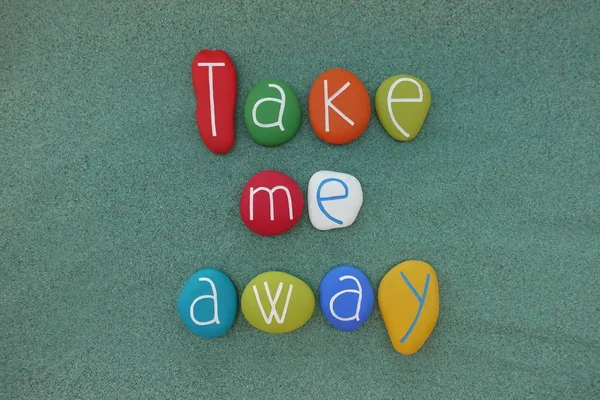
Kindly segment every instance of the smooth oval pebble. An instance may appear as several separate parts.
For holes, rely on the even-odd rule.
[[[383,278],[378,289],[378,303],[388,334],[393,346],[397,352],[407,355],[417,352],[424,344],[435,327],[439,312],[439,291],[436,273],[430,265],[422,261],[416,260],[410,260],[399,264],[391,269]]]
[[[333,326],[343,331],[353,331],[361,327],[367,320],[373,308],[374,300],[374,293],[368,277],[360,270],[352,266],[347,265],[343,265],[334,268],[325,275],[320,284],[319,291],[319,300],[321,311],[329,323]]]
[[[232,326],[238,310],[237,295],[236,289],[228,276],[216,269],[202,269],[194,274],[187,280],[180,293],[177,306],[179,315],[183,323],[192,333],[205,338],[214,338],[224,335]]]
[[[304,207],[304,200],[302,192],[298,184],[290,177],[280,172],[270,170],[257,173],[247,182],[242,192],[239,205],[240,216],[245,225],[252,231],[263,236],[272,236],[284,233],[290,229],[300,220]]]
[[[375,102],[376,111],[381,124],[390,136],[399,141],[409,141],[415,138],[420,131],[428,113],[431,101],[430,91],[427,85],[420,79],[409,75],[398,75],[385,79],[376,91]]]
[[[290,140],[297,132],[301,123],[301,109],[300,104],[292,88],[285,82],[275,79],[268,79],[260,82],[252,88],[246,99],[244,110],[245,123],[251,137],[258,143],[265,146],[278,146]]]
[[[351,142],[361,136],[367,127],[371,116],[371,105],[369,93],[364,85],[355,74],[340,67],[323,72],[313,83],[309,96],[309,115],[312,127],[317,136],[327,143],[334,144],[343,144]]]
[[[309,286],[297,277],[289,274],[277,271],[268,271],[257,276],[249,282],[243,292],[241,300],[242,313],[251,325],[260,330],[271,333],[286,333],[298,329],[308,321],[314,312],[315,304],[315,298]]]

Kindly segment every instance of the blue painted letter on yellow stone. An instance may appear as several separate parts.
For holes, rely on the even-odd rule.
[[[396,351],[408,355],[417,352],[424,344],[435,327],[439,312],[439,291],[436,273],[430,265],[422,261],[410,260],[399,264],[390,270],[383,278],[378,290],[378,303],[391,341]]]

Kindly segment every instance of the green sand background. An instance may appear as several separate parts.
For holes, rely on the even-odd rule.
[[[0,399],[167,399],[280,399],[303,398],[360,399],[592,399],[600,392],[599,276],[600,248],[599,1],[481,2],[306,2],[96,1],[0,1],[1,60],[0,213]],[[308,324],[294,333],[278,336],[256,331],[239,314],[232,330],[220,340],[203,340],[186,331],[175,312],[178,292],[193,271],[215,265],[231,277],[239,291],[258,273],[276,269],[297,275],[315,290],[327,270],[343,262],[363,269],[376,287],[387,271],[403,259],[426,260],[437,270],[441,286],[441,313],[437,327],[422,350],[410,358],[393,352],[378,309],[358,332],[347,334],[330,327],[318,309]],[[307,119],[307,99],[312,82],[324,69],[349,68],[365,83],[372,97],[383,79],[402,72],[418,76],[431,87],[433,105],[421,134],[411,143],[395,142],[383,131],[375,115],[363,137],[347,146],[333,147],[316,138]],[[263,169],[278,169],[293,176],[306,192],[309,177],[324,168],[353,174],[363,183],[365,202],[358,220],[349,229],[321,232],[312,228],[306,212],[298,225],[287,234],[269,239],[247,232],[238,215],[238,197],[247,178]],[[190,74],[192,57],[202,48],[225,48],[236,62],[239,79],[236,145],[230,154],[216,157],[203,146],[195,126],[195,103]],[[279,78],[291,84],[303,104],[303,125],[295,138],[280,148],[263,148],[252,142],[243,124],[243,102],[251,87],[264,78]]]

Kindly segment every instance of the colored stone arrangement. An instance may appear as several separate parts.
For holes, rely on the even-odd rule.
[[[381,280],[376,296],[368,277],[355,266],[341,265],[330,270],[320,282],[318,299],[320,310],[328,322],[337,329],[349,332],[357,330],[366,323],[377,301],[393,348],[401,354],[413,354],[423,346],[436,325],[439,311],[439,293],[437,276],[433,268],[423,261],[411,260],[396,265]],[[196,116],[199,133],[207,148],[217,154],[226,154],[232,149],[235,139],[235,110],[237,98],[237,78],[235,66],[227,53],[221,50],[202,50],[193,58],[192,79],[197,102]],[[327,144],[340,145],[352,142],[363,134],[370,122],[371,106],[369,92],[356,75],[344,69],[337,68],[326,71],[317,77],[311,88],[308,101],[309,117],[314,133]],[[241,295],[241,311],[248,323],[261,331],[278,334],[291,332],[304,326],[313,315],[316,301],[311,288],[298,277],[279,271],[268,271],[258,275],[247,284]],[[263,236],[283,235],[296,225],[304,211],[305,202],[302,189],[294,179],[279,171],[267,170],[253,175],[243,188],[239,202],[240,218],[250,231]],[[229,277],[217,269],[203,269],[192,275],[182,288],[178,302],[178,312],[183,323],[193,333],[204,338],[216,338],[225,335],[233,326],[238,310],[238,292]],[[279,146],[291,140],[299,130],[302,120],[300,103],[290,84],[277,79],[267,79],[258,83],[248,94],[244,106],[244,121],[249,134],[256,143],[269,147]],[[383,81],[375,94],[375,109],[382,126],[391,137],[398,141],[411,141],[418,135],[427,116],[431,99],[429,88],[418,78],[407,75],[395,75]],[[350,174],[333,171],[318,171],[309,179],[306,202],[311,223],[319,232],[348,227],[355,223],[363,203],[363,193],[360,181]]]
[[[196,117],[199,133],[207,148],[218,155],[230,152],[235,140],[235,108],[237,97],[237,76],[235,66],[228,54],[222,50],[202,50],[195,57],[192,64],[192,77],[197,103]],[[370,95],[361,80],[350,71],[340,68],[334,68],[326,71],[316,78],[311,88],[308,101],[309,119],[314,132],[321,139],[329,144],[340,145],[352,142],[363,134],[370,122],[371,110]],[[299,129],[301,122],[300,103],[290,84],[277,79],[267,79],[258,83],[247,95],[244,107],[244,119],[247,130],[256,143],[270,147],[282,145],[292,139]],[[399,141],[411,141],[418,135],[429,111],[431,99],[429,88],[421,79],[408,75],[398,75],[387,78],[378,88],[375,97],[375,109],[382,126],[391,137]]]
[[[304,201],[301,188],[292,178],[283,173],[271,170],[257,173],[246,184],[242,192],[239,205],[240,216],[247,228],[253,232],[265,236],[275,236],[289,231],[299,220],[304,210]],[[353,175],[331,171],[319,171],[312,176],[308,185],[308,191],[307,200],[310,220],[313,226],[319,230],[327,230],[348,227],[355,221],[361,208],[363,200],[363,195],[360,183]]]
[[[430,265],[422,261],[410,260],[396,265],[383,278],[377,291],[377,301],[390,339],[395,350],[404,355],[414,354],[422,347],[436,325],[439,311],[439,291],[436,273]],[[246,285],[241,296],[241,311],[248,323],[257,329],[269,333],[281,334],[291,332],[304,326],[315,312],[315,297],[310,287],[298,277],[279,271],[270,271],[259,274]],[[215,269],[203,269],[192,275],[184,285],[178,300],[178,311],[181,319],[189,330],[200,337],[215,338],[225,335],[233,325],[238,311],[238,299],[237,292],[230,279],[222,272]],[[343,265],[332,269],[323,278],[319,287],[319,304],[322,314],[333,327],[346,332],[356,331],[367,322],[374,307],[375,295],[368,277],[355,266]]]

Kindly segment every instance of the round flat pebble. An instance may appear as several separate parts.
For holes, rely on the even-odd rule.
[[[301,123],[301,108],[297,97],[290,85],[280,80],[274,79],[268,79],[260,82],[250,91],[246,99],[244,110],[245,123],[251,137],[258,143],[265,146],[278,146],[290,140],[297,132]]]
[[[381,123],[384,128],[391,137],[399,141],[409,141],[415,138],[420,131],[430,108],[431,96],[428,86],[421,80],[415,77],[408,75],[397,75],[384,80],[377,90],[375,100],[376,112]]]
[[[314,131],[319,138],[330,144],[346,144],[360,137],[368,126],[371,114],[371,105],[369,93],[364,85],[355,74],[342,68],[337,68],[326,71],[317,78],[313,84],[309,96],[309,116]]]
[[[300,186],[290,177],[278,171],[268,170],[257,173],[247,182],[242,192],[239,205],[240,216],[245,225],[253,232],[265,236],[273,236],[285,233],[289,230],[300,220],[304,207],[304,198]]]
[[[383,278],[378,289],[378,303],[390,339],[395,350],[402,354],[409,355],[418,351],[424,344],[432,332],[437,322],[439,311],[439,295],[438,280],[435,272],[429,264],[418,260],[409,260],[394,266]]]
[[[194,334],[204,338],[216,338],[222,336],[230,330],[236,317],[238,306],[236,289],[227,275],[217,269],[202,269],[194,274],[187,280],[180,293],[177,306],[179,315],[184,325]]]
[[[343,331],[354,331],[361,327],[368,319],[372,311],[375,299],[373,289],[367,276],[361,271],[353,266],[347,265],[343,265],[334,268],[325,275],[320,284],[319,291],[319,300],[321,311],[329,323],[334,327]]]
[[[243,315],[252,326],[264,332],[280,334],[293,331],[303,326],[312,316],[315,306],[315,298],[309,286],[297,277],[280,271],[268,271],[257,276],[249,282],[242,294],[241,305]]]

